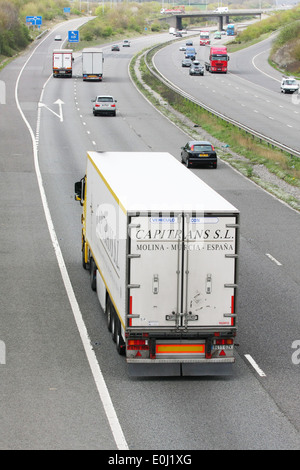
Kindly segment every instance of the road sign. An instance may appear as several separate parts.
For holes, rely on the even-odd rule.
[[[68,31],[68,42],[70,42],[74,43],[79,42],[79,32],[78,30],[74,30],[72,31]]]
[[[42,16],[26,16],[26,23],[31,23],[33,25],[41,25],[42,23]]]

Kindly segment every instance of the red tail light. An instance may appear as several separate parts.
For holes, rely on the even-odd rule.
[[[215,342],[216,345],[232,345],[233,343],[233,339],[217,339]]]
[[[148,340],[140,339],[138,340],[128,340],[127,350],[149,350],[149,347]]]

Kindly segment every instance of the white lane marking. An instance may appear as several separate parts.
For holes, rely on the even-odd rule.
[[[280,83],[282,81],[278,79],[273,77],[267,73],[258,68],[255,64],[255,60],[259,55],[263,54],[268,51],[267,50],[263,51],[259,53],[252,58],[252,63],[255,68],[260,72],[270,78]]]
[[[277,264],[278,266],[282,266],[282,263],[281,263],[275,258],[270,254],[268,253],[266,253],[266,256],[271,260]]]
[[[95,354],[90,341],[75,294],[73,290],[56,234],[52,220],[44,188],[43,181],[39,165],[38,156],[38,145],[35,139],[34,133],[21,108],[18,96],[18,89],[21,76],[26,66],[33,55],[38,48],[47,38],[46,36],[33,51],[23,66],[17,78],[15,89],[15,98],[17,107],[24,122],[27,127],[31,137],[33,147],[33,151],[35,170],[46,220],[52,243],[65,287],[72,310],[85,351],[94,379],[102,403],[115,441],[118,449],[123,450],[128,450],[127,444],[112,402],[103,376]],[[50,76],[42,88],[41,98],[42,97],[45,87],[49,80]],[[40,114],[38,118],[40,125]]]
[[[258,374],[262,377],[266,377],[266,374],[260,368],[254,360],[251,355],[247,354],[245,354],[246,359],[248,360]]]

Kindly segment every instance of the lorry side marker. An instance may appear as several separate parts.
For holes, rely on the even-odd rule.
[[[49,207],[44,188],[43,181],[39,165],[38,152],[38,143],[35,138],[32,128],[26,118],[20,105],[18,93],[19,83],[24,70],[34,53],[47,38],[47,35],[44,40],[33,50],[21,69],[17,78],[15,89],[15,101],[20,114],[29,132],[32,141],[33,149],[34,166],[45,216],[51,240],[64,284],[73,314],[94,380],[100,398],[110,426],[112,434],[118,449],[123,450],[128,450],[128,446],[126,441],[115,410],[101,370],[94,351],[92,347],[90,339],[70,280],[54,227]],[[49,80],[50,76],[43,86],[42,94],[44,91],[45,87]]]

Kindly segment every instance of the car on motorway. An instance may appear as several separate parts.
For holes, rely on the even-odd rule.
[[[196,141],[194,140],[187,142],[185,146],[181,147],[181,163],[186,164],[187,168],[199,166],[210,166],[217,169],[217,155],[214,146],[208,141]]]
[[[180,46],[179,49],[179,51],[186,51],[186,46]]]
[[[285,76],[282,78],[281,85],[281,92],[284,93],[291,93],[298,92],[299,90],[299,85],[295,78],[290,76]]]
[[[189,70],[189,75],[199,75],[203,76],[204,74],[204,66],[198,61],[193,61]]]
[[[178,32],[176,32],[175,35],[175,37],[182,37],[182,33]]]
[[[187,40],[186,42],[186,46],[193,46],[193,41],[191,40]]]
[[[130,41],[128,40],[123,40],[123,42],[122,46],[125,47],[130,47]]]
[[[114,43],[111,47],[111,51],[120,51],[120,49],[119,45],[115,44]]]
[[[114,116],[116,116],[116,104],[117,100],[114,99],[113,96],[107,95],[98,95],[93,101],[92,99],[93,105],[93,114],[94,116],[104,114],[110,114]]]
[[[221,39],[221,32],[218,31],[214,33],[214,39]]]
[[[182,67],[191,67],[193,63],[193,61],[192,60],[188,58],[184,58],[182,61]]]
[[[54,39],[56,41],[61,41],[62,39],[61,35],[56,35]]]

